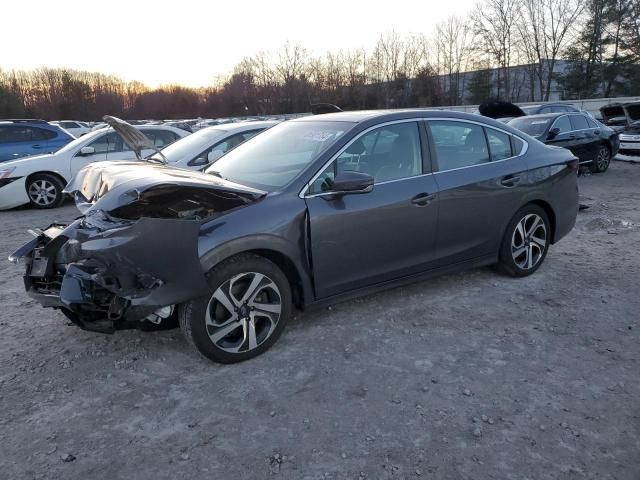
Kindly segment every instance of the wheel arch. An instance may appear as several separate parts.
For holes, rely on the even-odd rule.
[[[253,237],[247,237],[226,243],[215,248],[203,255],[200,259],[203,271],[207,272],[216,265],[225,260],[240,254],[254,254],[265,258],[276,264],[283,272],[287,278],[291,288],[294,305],[298,308],[303,309],[305,305],[313,301],[313,292],[311,276],[307,266],[296,252],[296,249],[285,240],[281,238],[268,235],[261,235]]]
[[[63,185],[63,189],[67,184],[68,182],[63,175],[62,175],[58,172],[47,170],[38,170],[40,171],[33,172],[26,176],[25,183],[26,188],[28,188],[28,183],[30,179],[37,175],[44,174],[53,176],[59,179]]]
[[[536,205],[543,209],[549,218],[551,230],[551,244],[555,243],[556,229],[556,215],[551,204],[541,199],[536,199],[528,202],[523,207],[530,204]]]

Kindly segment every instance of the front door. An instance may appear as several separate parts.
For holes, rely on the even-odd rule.
[[[423,140],[418,121],[396,123],[374,129],[360,135],[313,181],[305,198],[309,216],[312,265],[317,297],[322,298],[426,270],[433,261],[437,222],[437,191],[434,179],[423,162],[422,149]],[[371,192],[359,194],[335,195],[331,193],[331,183],[336,174],[347,169],[367,173],[374,177],[375,184]]]

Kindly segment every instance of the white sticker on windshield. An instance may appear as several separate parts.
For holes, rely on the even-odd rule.
[[[326,141],[334,136],[335,132],[329,131],[311,131],[313,132],[308,132],[303,135],[304,139],[322,142]]]

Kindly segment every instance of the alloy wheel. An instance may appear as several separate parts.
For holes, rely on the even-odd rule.
[[[538,214],[528,214],[521,219],[517,224],[512,236],[511,246],[511,250],[513,261],[520,269],[529,270],[533,268],[540,262],[544,255],[547,245],[547,229],[543,220]]]
[[[274,281],[264,274],[253,272],[246,272],[234,276],[220,285],[213,294],[206,308],[206,329],[210,339],[219,348],[230,353],[242,353],[255,349],[267,340],[275,329],[282,311],[282,299],[278,288]]]
[[[599,171],[606,170],[610,162],[610,153],[607,147],[601,147],[598,152],[598,155],[596,161],[597,166]]]
[[[55,202],[57,195],[56,186],[48,180],[42,179],[38,179],[31,183],[28,190],[28,197],[35,203],[42,206],[48,206]]]

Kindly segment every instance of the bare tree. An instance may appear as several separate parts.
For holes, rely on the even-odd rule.
[[[464,90],[463,73],[470,64],[471,56],[471,32],[468,21],[459,16],[451,16],[436,25],[435,42],[437,52],[437,56],[441,65],[441,73],[445,75],[445,88],[449,96],[449,105],[458,105],[462,100]]]
[[[510,81],[510,69],[515,51],[516,44],[518,40],[516,23],[520,9],[520,0],[485,0],[477,4],[472,15],[473,27],[482,50],[491,55],[494,64],[498,69],[498,75],[497,96],[510,101],[512,96]]]
[[[522,39],[522,45],[525,57],[532,64],[532,71],[537,82],[540,99],[548,102],[557,59],[565,46],[576,26],[576,22],[585,6],[581,0],[522,0],[518,25],[518,30]]]

